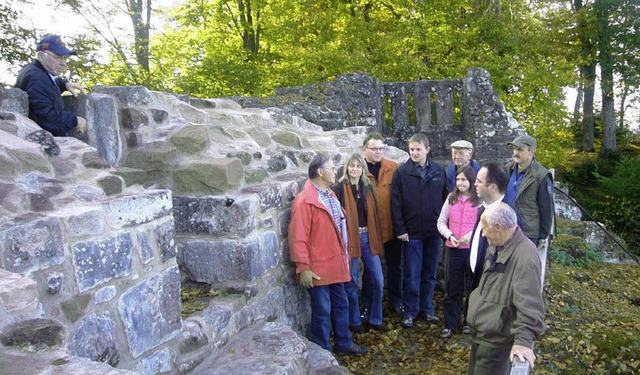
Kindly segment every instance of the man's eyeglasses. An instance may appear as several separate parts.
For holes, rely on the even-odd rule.
[[[385,148],[383,147],[366,147],[366,148],[375,152],[380,152],[384,151]]]

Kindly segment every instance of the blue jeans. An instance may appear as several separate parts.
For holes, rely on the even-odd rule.
[[[351,280],[344,284],[345,289],[348,300],[349,308],[349,326],[358,326],[362,324],[361,319],[358,294],[359,296],[359,286],[358,282],[359,278],[359,272],[360,258],[351,258]]]
[[[461,315],[463,312],[466,321],[466,310],[462,312],[462,303],[466,284],[471,277],[469,263],[470,249],[451,248],[447,247],[448,260],[447,269],[446,293],[444,301],[444,309],[445,327],[455,331],[459,327]]]
[[[419,313],[425,315],[434,315],[435,312],[433,302],[434,291],[436,282],[436,276],[441,243],[441,237],[438,235],[423,239],[411,239],[404,245],[404,304],[405,308],[404,317],[415,319]]]
[[[369,244],[368,233],[366,232],[360,234],[362,259],[365,270],[368,271],[370,283],[365,283],[364,288],[370,288],[367,292],[366,306],[368,310],[368,322],[373,325],[378,325],[382,324],[382,300],[384,284],[384,279],[380,257],[372,254]]]
[[[350,347],[353,343],[352,336],[349,329],[348,304],[347,296],[344,287],[344,283],[336,283],[323,286],[315,286],[307,290],[310,296],[311,308],[311,321],[312,341],[327,350],[331,351],[330,338],[331,328],[333,328],[333,337],[334,347],[342,349]]]

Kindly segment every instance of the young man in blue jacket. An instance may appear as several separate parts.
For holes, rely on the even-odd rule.
[[[59,77],[66,69],[66,58],[70,55],[77,55],[75,51],[68,49],[59,36],[48,34],[37,44],[35,60],[24,67],[18,75],[15,87],[23,90],[28,94],[29,106],[29,117],[41,127],[55,136],[67,136],[69,130],[75,128],[83,134],[86,130],[86,120],[69,112],[65,111],[61,95],[66,90],[76,96],[76,90],[86,93],[80,85],[65,80]]]
[[[437,221],[443,204],[448,194],[447,180],[445,170],[439,165],[427,157],[430,151],[428,138],[424,134],[416,133],[408,141],[410,159],[397,168],[393,178],[391,207],[394,232],[399,240],[403,242],[404,260],[404,314],[402,325],[406,328],[413,327],[415,318],[420,315],[430,324],[438,323],[439,319],[435,315],[433,300],[438,261],[441,245],[441,238],[437,228]]]

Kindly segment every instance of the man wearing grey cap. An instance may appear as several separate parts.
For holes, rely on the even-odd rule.
[[[470,164],[474,169],[476,173],[480,170],[480,166],[476,161],[472,159],[473,150],[473,146],[470,142],[463,140],[454,141],[450,146],[452,151],[452,163],[447,167],[446,172],[448,183],[449,192],[451,192],[455,189],[456,185],[455,179],[457,174],[457,170],[460,170]]]
[[[552,230],[554,211],[552,192],[553,186],[552,176],[549,170],[542,166],[535,158],[537,143],[534,137],[524,134],[520,134],[510,144],[513,148],[513,161],[509,162],[506,166],[510,179],[505,195],[504,202],[516,208],[523,218],[524,232],[529,239],[540,248],[545,242],[546,238],[552,234]]]
[[[29,108],[29,117],[41,127],[55,136],[67,136],[68,131],[75,128],[83,134],[86,129],[86,120],[69,112],[64,110],[61,94],[67,90],[75,96],[77,90],[86,93],[80,85],[65,80],[59,77],[66,69],[66,58],[70,55],[78,55],[75,51],[68,49],[59,36],[50,34],[44,37],[38,44],[36,48],[36,59],[24,67],[18,75],[15,87],[23,90],[28,94]]]

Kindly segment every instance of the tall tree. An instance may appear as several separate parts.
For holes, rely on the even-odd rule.
[[[18,0],[18,1],[0,4],[0,54],[4,63],[8,65],[3,67],[11,71],[17,70],[17,68],[30,60],[35,52],[35,48],[36,34],[35,30],[28,29],[21,26],[15,21],[23,17],[22,12],[13,6],[19,3],[24,3],[24,0]],[[0,82],[0,86],[6,86],[13,85],[13,82]]]
[[[609,22],[613,9],[619,5],[619,0],[598,0],[595,4],[598,29],[598,43],[601,78],[602,112],[603,130],[602,153],[606,155],[616,150],[616,136],[614,80],[614,65],[611,45],[613,41],[612,32]]]

